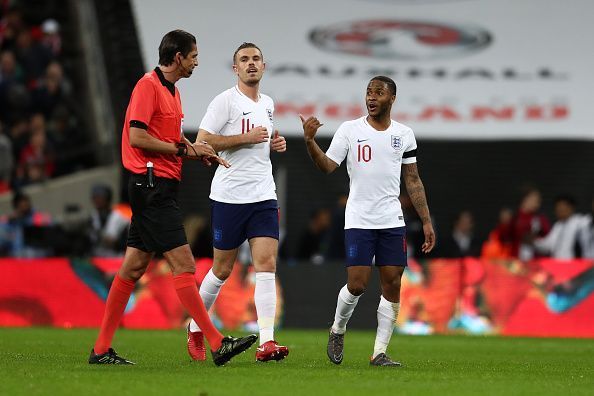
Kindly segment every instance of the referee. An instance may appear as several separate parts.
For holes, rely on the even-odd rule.
[[[174,84],[180,79],[190,77],[198,64],[196,40],[192,34],[181,30],[174,30],[164,36],[159,47],[159,66],[138,81],[132,93],[127,110],[122,136],[122,163],[130,174],[128,189],[133,214],[123,263],[111,286],[99,334],[89,358],[89,364],[135,364],[115,353],[111,343],[135,284],[144,273],[155,253],[162,254],[168,263],[173,273],[174,286],[181,302],[203,331],[209,343],[215,365],[222,365],[239,353],[249,348],[257,339],[256,334],[241,338],[223,337],[213,325],[199,295],[194,276],[195,262],[186,239],[182,223],[182,215],[177,203],[177,193],[181,176],[182,158],[198,159],[207,164],[216,163],[229,168],[228,162],[218,157],[210,145],[200,142],[192,144],[184,137],[182,129],[183,113],[179,92]]]

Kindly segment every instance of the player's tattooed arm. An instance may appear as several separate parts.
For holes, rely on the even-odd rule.
[[[315,135],[319,127],[323,125],[314,117],[310,117],[306,120],[302,115],[299,115],[303,124],[304,136],[307,150],[310,157],[318,169],[328,174],[334,171],[339,166],[335,162],[329,159],[314,140]]]
[[[422,222],[425,237],[425,241],[422,246],[422,251],[425,253],[429,253],[435,245],[435,236],[426,197],[424,186],[419,176],[416,163],[410,164],[403,164],[402,168],[403,172],[403,176],[408,194]]]

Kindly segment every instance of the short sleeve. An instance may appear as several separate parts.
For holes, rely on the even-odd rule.
[[[416,158],[417,152],[417,144],[412,130],[409,130],[406,141],[408,142],[404,150],[402,161],[403,164],[411,164],[417,162]]]
[[[230,112],[229,103],[226,95],[220,94],[212,100],[207,109],[207,111],[200,124],[199,128],[214,134],[219,134],[230,118]]]
[[[148,125],[152,117],[156,107],[156,93],[153,84],[147,79],[142,78],[136,85],[131,96],[129,108],[130,108],[130,121],[138,121]]]
[[[339,166],[345,158],[348,153],[349,147],[349,143],[347,133],[347,129],[343,123],[338,129],[334,135],[331,142],[330,146],[325,155]]]

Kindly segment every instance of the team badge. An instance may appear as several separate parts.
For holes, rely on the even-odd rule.
[[[402,147],[402,138],[398,136],[391,135],[391,146],[396,150],[400,150]]]
[[[271,109],[266,109],[270,123],[273,124],[273,114]]]

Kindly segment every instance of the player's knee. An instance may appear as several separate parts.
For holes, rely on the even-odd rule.
[[[232,271],[232,267],[224,266],[213,267],[212,270],[214,275],[219,279],[224,281],[225,280],[229,277]]]
[[[399,277],[383,282],[382,283],[382,288],[385,292],[389,292],[391,294],[400,292],[401,284],[401,280]]]
[[[120,277],[124,278],[122,279],[130,280],[134,282],[138,281],[143,275],[145,273],[146,269],[147,268],[122,268],[120,272]]]
[[[354,281],[356,282],[352,282],[348,283],[347,288],[350,293],[355,296],[358,296],[363,294],[366,290],[366,285],[364,282],[360,281]]]
[[[254,261],[254,265],[257,271],[260,272],[272,272],[272,273],[276,272],[276,262],[275,258],[273,256],[263,259],[259,259]]]

